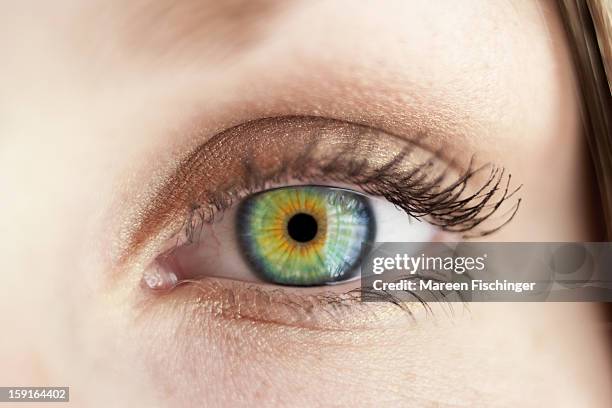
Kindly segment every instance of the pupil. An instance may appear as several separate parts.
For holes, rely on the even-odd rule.
[[[308,242],[315,238],[318,230],[317,222],[313,216],[303,213],[296,214],[289,220],[287,228],[289,236],[297,242]]]

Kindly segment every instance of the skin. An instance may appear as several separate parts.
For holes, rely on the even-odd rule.
[[[462,160],[476,154],[479,160],[503,165],[521,185],[522,208],[512,222],[489,239],[493,241],[593,241],[601,238],[591,172],[580,121],[573,68],[553,1],[388,1],[372,3],[348,1],[260,1],[255,7],[237,2],[176,2],[133,0],[110,2],[55,1],[34,6],[10,1],[0,17],[1,85],[0,116],[0,183],[4,197],[1,222],[4,271],[0,294],[0,385],[70,385],[73,406],[239,406],[243,405],[324,406],[372,406],[387,402],[409,406],[611,406],[609,342],[596,304],[474,304],[451,315],[443,310],[408,325],[396,312],[382,310],[377,321],[357,324],[351,316],[343,330],[264,323],[253,318],[237,319],[188,303],[198,292],[190,289],[168,298],[147,297],[139,283],[144,271],[162,248],[163,237],[150,235],[144,248],[126,259],[121,258],[134,217],[175,169],[181,157],[219,132],[256,118],[294,115],[313,115],[358,123],[402,135],[426,130],[432,150],[439,148]]]

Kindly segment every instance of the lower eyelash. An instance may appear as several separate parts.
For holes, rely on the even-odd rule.
[[[420,304],[428,315],[433,315],[432,302],[445,304],[450,312],[453,312],[452,305],[457,302],[467,307],[468,304],[464,296],[458,291],[450,291],[448,294],[441,291],[430,290],[421,295],[409,290],[402,290],[400,296],[387,291],[374,290],[373,288],[359,287],[360,299],[364,302],[381,302],[390,303],[409,313],[412,317],[412,312],[415,303]],[[441,283],[449,282],[449,280],[440,277],[430,276],[427,274],[416,274],[396,277],[395,281],[406,280],[410,280],[417,281],[422,280],[433,281]],[[406,305],[411,305],[407,309]]]
[[[391,305],[387,303],[364,303],[360,301],[360,292],[356,290],[345,292],[320,292],[309,294],[292,293],[284,289],[269,289],[243,282],[209,278],[198,280],[185,280],[178,283],[172,290],[155,294],[156,304],[167,295],[169,301],[181,303],[195,314],[194,319],[203,313],[212,317],[234,321],[251,322],[313,330],[344,331],[375,328],[376,324],[384,322],[379,313],[389,314]],[[411,308],[417,307],[418,303],[402,305],[398,318],[405,319],[408,315],[411,321],[416,320]]]
[[[390,316],[395,316],[395,320],[408,324],[418,323],[420,319],[436,317],[431,303],[412,292],[406,290],[401,298],[389,292],[369,291],[358,287],[345,292],[321,291],[309,294],[291,292],[285,288],[265,288],[260,285],[244,282],[213,278],[204,278],[196,280],[182,280],[171,289],[155,293],[153,297],[147,296],[147,300],[155,299],[157,303],[165,297],[173,303],[181,304],[193,313],[192,318],[199,319],[203,314],[215,318],[313,330],[339,331],[368,330],[383,328],[391,322]],[[441,310],[453,316],[455,312],[453,304],[444,294],[430,293],[436,303],[443,304]],[[458,297],[453,300],[460,301],[465,308],[469,305]],[[411,279],[421,279],[417,276],[410,276]]]

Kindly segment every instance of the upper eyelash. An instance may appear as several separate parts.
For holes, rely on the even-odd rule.
[[[429,222],[449,232],[462,233],[464,238],[471,238],[485,236],[495,232],[511,221],[517,212],[521,202],[520,197],[502,218],[501,222],[494,227],[481,230],[474,234],[464,234],[488,220],[501,206],[505,202],[511,198],[520,190],[521,185],[510,191],[511,175],[505,176],[505,170],[489,164],[474,168],[472,159],[467,170],[446,187],[440,187],[440,183],[447,175],[443,172],[433,180],[421,183],[421,179],[412,173],[403,179],[405,188],[390,189],[393,182],[385,183],[384,190],[379,187],[380,180],[393,180],[396,175],[384,172],[378,176],[378,183],[372,186],[366,185],[359,185],[368,193],[381,196],[402,209],[408,214],[415,218],[430,217]],[[487,179],[476,191],[465,197],[461,197],[465,190],[470,179],[488,168],[490,169]],[[497,192],[501,192],[501,196],[492,201]]]
[[[522,199],[517,199],[495,226],[477,231],[471,235],[467,233],[491,218],[505,202],[511,199],[521,189],[520,185],[510,191],[511,176],[502,169],[489,163],[476,168],[472,157],[467,169],[454,181],[442,187],[442,183],[448,177],[451,164],[432,178],[425,172],[433,167],[433,161],[437,155],[432,153],[432,157],[407,173],[398,168],[416,145],[406,141],[406,147],[386,163],[372,168],[366,160],[345,160],[356,147],[348,145],[339,152],[322,161],[319,157],[312,163],[313,154],[318,140],[314,139],[298,157],[284,159],[274,171],[264,174],[248,159],[243,164],[241,182],[206,192],[206,200],[202,203],[192,203],[184,224],[185,240],[190,243],[197,241],[203,226],[212,223],[238,200],[265,189],[271,185],[291,180],[302,181],[322,178],[331,182],[347,182],[360,188],[366,193],[384,198],[414,218],[428,217],[429,222],[449,232],[462,233],[464,238],[470,238],[488,235],[498,230],[512,220],[519,208]],[[474,192],[462,198],[471,179],[488,168],[490,173],[480,187]]]

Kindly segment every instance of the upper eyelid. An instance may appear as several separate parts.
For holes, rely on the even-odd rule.
[[[247,161],[256,159],[270,166],[279,165],[278,160],[290,149],[300,152],[303,159],[309,159],[308,149],[336,148],[343,146],[354,153],[361,149],[362,154],[385,156],[379,165],[383,166],[390,163],[409,145],[409,153],[421,152],[421,161],[425,158],[438,160],[448,168],[452,168],[454,161],[448,162],[429,150],[421,147],[428,139],[422,134],[414,135],[413,139],[403,138],[366,126],[317,117],[282,117],[263,119],[241,125],[220,133],[202,145],[181,162],[177,169],[142,212],[143,216],[138,221],[139,226],[131,236],[128,250],[119,258],[124,260],[144,245],[151,235],[163,230],[175,230],[188,221],[189,212],[200,206],[205,201],[203,196],[217,190],[235,190],[229,193],[230,200],[241,181],[236,181],[245,174],[261,171],[257,166]],[[225,199],[213,196],[208,203],[212,208],[223,208]],[[369,148],[376,152],[363,152]],[[241,158],[248,163],[240,163]]]
[[[422,134],[414,135],[413,140],[407,141],[410,136],[400,137],[368,126],[329,118],[284,116],[273,118],[262,118],[229,128],[219,132],[185,155],[170,172],[174,173],[155,177],[165,179],[155,191],[144,194],[146,201],[138,203],[139,207],[126,217],[122,223],[118,234],[124,238],[116,257],[118,264],[123,264],[140,250],[153,235],[163,230],[177,229],[178,224],[172,221],[184,214],[197,199],[189,199],[189,188],[194,184],[193,180],[203,174],[202,163],[216,167],[217,171],[223,173],[226,161],[236,159],[231,157],[232,149],[236,150],[236,157],[240,157],[246,143],[237,139],[249,137],[241,133],[260,130],[266,132],[266,137],[274,138],[279,144],[291,142],[292,135],[287,135],[285,130],[293,126],[299,126],[303,133],[320,133],[322,138],[342,135],[343,140],[353,139],[366,132],[372,135],[384,135],[393,140],[398,146],[407,143],[415,143],[424,139]],[[225,144],[225,154],[216,154],[213,163],[205,155],[215,153],[215,143]],[[308,125],[317,126],[321,129],[307,129]],[[228,139],[234,139],[232,143],[233,147],[227,145]],[[173,201],[177,206],[167,205]],[[209,168],[213,173],[216,168]]]

